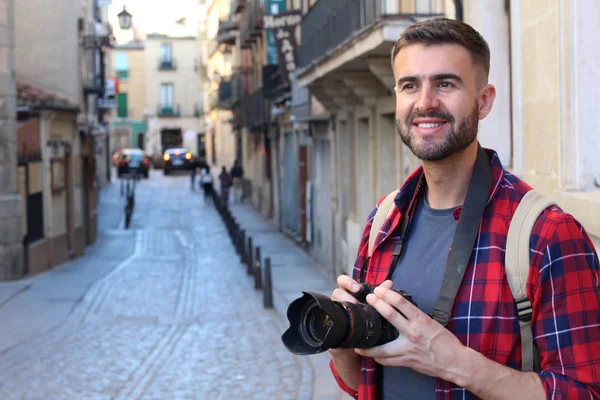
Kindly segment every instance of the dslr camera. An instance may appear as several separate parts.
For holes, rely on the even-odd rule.
[[[322,294],[303,291],[303,296],[293,301],[287,309],[287,317],[291,325],[282,336],[282,340],[286,348],[291,352],[298,355],[317,354],[334,348],[369,348],[381,345],[394,340],[399,336],[398,331],[371,306],[366,301],[367,294],[373,293],[374,287],[364,282],[357,293],[351,293],[360,303],[340,302],[334,301]],[[410,295],[402,290],[394,290],[415,305]]]

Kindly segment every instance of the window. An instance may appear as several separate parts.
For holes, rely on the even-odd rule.
[[[129,76],[128,59],[128,54],[123,52],[119,52],[115,54],[114,64],[117,77],[121,80],[127,80]]]
[[[128,116],[128,108],[127,93],[118,93],[117,98],[117,116],[120,118],[127,118]]]
[[[173,84],[171,83],[165,83],[161,84],[161,106],[164,108],[172,108],[173,106],[174,99],[173,98]]]
[[[162,43],[160,48],[161,60],[164,63],[171,63],[172,59],[172,50],[171,43]]]

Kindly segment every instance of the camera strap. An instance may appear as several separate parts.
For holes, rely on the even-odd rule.
[[[488,197],[492,176],[491,168],[488,157],[484,150],[479,146],[478,153],[464,204],[458,222],[443,280],[439,298],[437,304],[432,313],[432,318],[444,326],[448,324],[456,296],[462,280],[477,238]]]
[[[476,240],[484,211],[488,198],[492,175],[489,158],[480,145],[465,200],[462,208],[454,236],[437,304],[432,313],[431,317],[444,326],[448,324],[456,295],[460,286]],[[399,262],[402,251],[407,238],[411,222],[411,214],[408,210],[407,215],[402,218],[399,238],[393,249],[393,259],[388,277],[391,278]]]

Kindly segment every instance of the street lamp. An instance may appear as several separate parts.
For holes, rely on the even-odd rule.
[[[118,15],[120,29],[125,30],[130,29],[132,16],[129,12],[127,12],[125,5],[122,10]]]

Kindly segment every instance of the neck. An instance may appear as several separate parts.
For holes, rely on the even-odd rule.
[[[468,148],[461,152],[452,155],[440,161],[431,162],[427,161],[423,161],[423,169],[428,188],[427,193],[427,200],[430,207],[434,209],[447,209],[459,206],[464,203],[468,189],[475,161],[477,156],[478,146],[477,141],[474,141]]]

